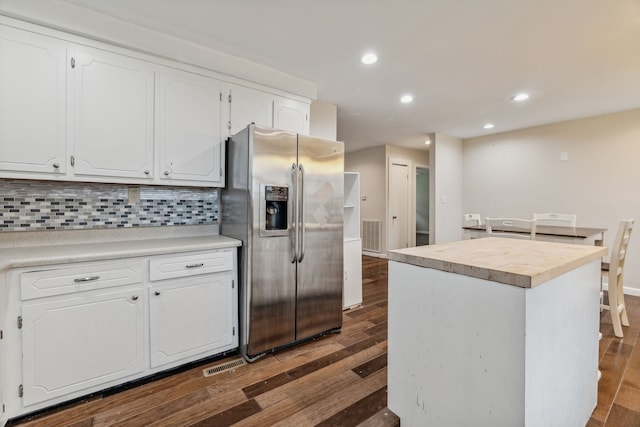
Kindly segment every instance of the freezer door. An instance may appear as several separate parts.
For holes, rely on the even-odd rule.
[[[296,164],[296,135],[292,133],[254,127],[253,148],[250,210],[252,229],[250,240],[250,258],[249,265],[251,269],[248,279],[247,306],[246,320],[248,329],[247,355],[253,356],[283,345],[291,343],[295,340],[295,324],[296,266],[294,259],[295,240],[293,219],[295,210],[294,168]],[[284,195],[288,197],[286,208],[288,221],[285,230],[280,224],[275,228],[265,223],[267,216],[275,214],[274,200],[282,201]],[[277,209],[284,209],[284,204],[280,203]]]
[[[296,340],[304,339],[325,331],[341,327],[342,321],[343,259],[343,239],[344,147],[343,143],[298,135],[299,190],[302,195],[299,200],[301,224],[300,245],[298,257],[297,285]]]

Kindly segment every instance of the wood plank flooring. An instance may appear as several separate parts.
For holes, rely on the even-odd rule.
[[[342,426],[383,427],[400,425],[398,418],[386,409],[387,297],[387,260],[363,256],[363,306],[345,312],[342,332],[271,354],[251,364],[238,367],[234,370],[205,378],[201,370],[222,361],[233,360],[236,356],[194,365],[165,377],[134,386],[101,394],[30,418],[12,422],[7,425],[24,427],[41,426],[81,427],[90,426]],[[640,344],[640,297],[626,296],[631,327],[624,329],[625,339],[615,338],[608,311],[601,314],[600,368],[602,372],[599,388],[598,404],[589,422],[590,427],[613,427],[640,426]]]
[[[238,367],[234,370],[205,378],[201,370],[221,361],[210,361],[153,381],[111,394],[101,394],[36,417],[9,424],[23,426],[199,426],[375,426],[382,427],[399,425],[398,418],[386,410],[387,296],[387,260],[366,257],[363,261],[364,303],[361,307],[344,312],[342,333],[327,336],[266,356],[251,364]],[[238,356],[233,356],[221,360],[232,360]]]

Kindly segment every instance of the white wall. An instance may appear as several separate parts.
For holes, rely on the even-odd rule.
[[[378,220],[383,221],[381,240],[382,253],[386,253],[386,235],[385,231],[386,203],[385,184],[386,186],[385,167],[385,146],[380,146],[367,149],[351,152],[347,152],[345,156],[345,171],[360,172],[360,195],[366,197],[366,200],[361,200],[360,204],[361,220]]]
[[[430,207],[430,243],[443,243],[460,240],[462,236],[461,224],[462,210],[462,178],[463,156],[463,144],[460,139],[440,134],[433,134],[430,138],[432,142],[430,148],[430,191],[432,195]]]
[[[310,135],[316,137],[333,140],[336,140],[337,136],[337,106],[334,104],[316,100],[311,102],[310,109]]]
[[[412,202],[409,211],[409,222],[415,226],[415,201],[413,197],[415,193],[415,165],[428,166],[428,152],[426,151],[388,145],[345,153],[345,171],[360,172],[360,181],[361,195],[366,196],[366,200],[361,201],[361,220],[382,220],[382,227],[381,246],[382,254],[386,256],[387,246],[387,225],[388,177],[388,160],[391,156],[395,159],[406,160],[409,165],[411,173],[414,177],[411,181],[409,192]],[[412,238],[415,239],[415,232]]]
[[[629,111],[576,120],[472,139],[464,140],[463,163],[463,212],[480,212],[482,218],[489,216],[508,216],[530,218],[534,212],[577,213],[577,225],[608,228],[605,238],[605,246],[612,246],[620,219],[633,217],[640,222],[640,199],[638,189],[640,185],[640,109]],[[625,288],[634,288],[631,292],[640,295],[640,232],[636,231],[637,235],[632,235],[625,270]],[[562,152],[567,153],[568,161],[559,161]],[[462,219],[456,218],[460,226]]]

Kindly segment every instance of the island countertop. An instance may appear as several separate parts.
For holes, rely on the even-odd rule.
[[[424,246],[388,251],[388,259],[394,261],[468,276],[525,288],[532,288],[599,258],[607,255],[607,247],[569,244],[502,238],[488,237],[479,239],[465,240],[442,244]]]

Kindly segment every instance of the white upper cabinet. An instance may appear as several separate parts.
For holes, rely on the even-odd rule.
[[[0,170],[7,171],[7,176],[20,177],[20,173],[49,174],[52,179],[63,177],[66,170],[65,133],[66,119],[65,115],[66,101],[66,47],[59,40],[0,25]]]
[[[240,86],[233,86],[231,90],[230,129],[230,134],[233,135],[246,127],[251,123],[265,127],[273,128],[273,110],[274,96],[268,93]]]
[[[26,23],[15,24],[18,28],[4,24],[5,20],[0,15],[0,178],[15,178],[159,185],[224,187],[224,139],[252,123],[308,135],[310,106],[303,98],[289,99],[285,93],[276,95],[265,89],[245,87],[243,80],[217,74],[211,70],[191,66]]]
[[[214,79],[183,71],[166,69],[157,73],[156,126],[156,137],[158,141],[159,155],[158,173],[161,180],[169,182],[176,180],[189,181],[196,185],[208,184],[219,186],[224,185],[222,160],[224,156],[224,136],[227,130],[223,131],[223,104],[226,108],[228,90],[224,90],[223,83]]]
[[[231,91],[230,126],[230,136],[236,133],[251,123],[261,126],[309,135],[309,120],[310,104],[303,102],[254,89],[233,85]]]
[[[307,135],[309,134],[309,120],[310,104],[286,98],[276,97],[274,101],[274,128],[280,129]]]
[[[72,132],[73,148],[72,154],[75,158],[74,173],[78,175],[129,178],[151,181],[153,177],[154,139],[153,129],[154,119],[154,73],[151,64],[125,56],[88,48],[74,52],[70,60],[71,66],[70,75]]]

